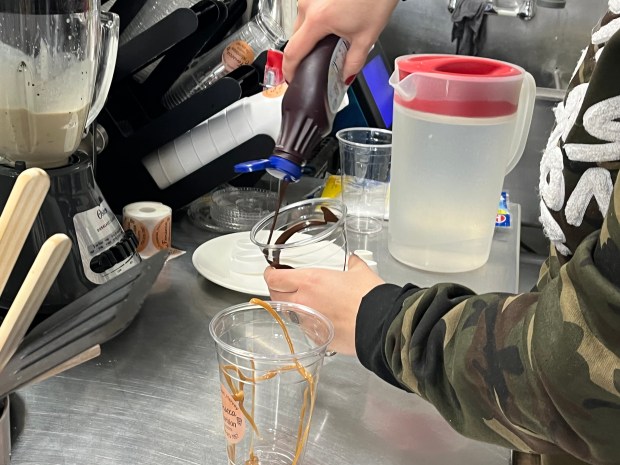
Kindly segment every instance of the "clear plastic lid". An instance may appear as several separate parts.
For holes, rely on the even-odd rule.
[[[238,188],[230,186],[218,189],[208,196],[202,197],[191,204],[188,214],[194,223],[207,229],[219,232],[248,231],[260,220],[265,216],[275,211],[278,197],[277,193],[258,188]]]

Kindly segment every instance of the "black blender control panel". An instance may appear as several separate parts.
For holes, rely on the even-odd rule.
[[[119,263],[122,262],[136,253],[137,247],[139,242],[135,234],[132,230],[125,231],[122,239],[117,244],[92,258],[90,262],[90,269],[96,273],[103,273]]]

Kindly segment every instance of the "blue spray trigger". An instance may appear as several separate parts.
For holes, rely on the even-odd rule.
[[[236,164],[234,167],[234,171],[238,173],[246,173],[265,170],[273,176],[284,181],[295,182],[299,180],[301,176],[301,167],[295,163],[281,157],[273,155],[268,159],[255,160]]]

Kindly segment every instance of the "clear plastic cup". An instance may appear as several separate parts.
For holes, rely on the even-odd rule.
[[[352,231],[365,234],[378,232],[382,229],[385,216],[390,177],[392,142],[392,134],[389,130],[370,128],[351,128],[340,130],[336,135],[339,142],[340,149],[342,184],[342,197],[347,209],[346,228]]]
[[[344,270],[347,259],[347,241],[345,227],[346,208],[340,199],[326,198],[315,198],[294,203],[280,209],[277,215],[275,226],[272,235],[271,230],[276,213],[272,213],[261,220],[253,227],[250,233],[250,240],[260,248],[269,264],[277,268],[307,268],[312,267]]]
[[[216,315],[210,324],[210,332],[216,343],[221,384],[222,410],[229,465],[255,464],[299,465],[302,460],[311,424],[311,418],[316,398],[319,373],[327,348],[333,337],[333,326],[327,318],[315,311],[302,305],[280,302],[266,302],[276,311],[290,338],[290,346],[282,326],[266,309],[256,304],[242,304],[227,308]]]

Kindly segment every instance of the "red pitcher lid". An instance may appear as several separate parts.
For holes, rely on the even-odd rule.
[[[501,61],[486,58],[454,55],[410,55],[397,58],[396,63],[397,74],[399,83],[412,74],[414,92],[412,98],[408,99],[398,92],[398,84],[396,84],[395,103],[409,109],[434,114],[467,117],[492,117],[507,116],[516,113],[524,74],[524,70],[517,66]]]

